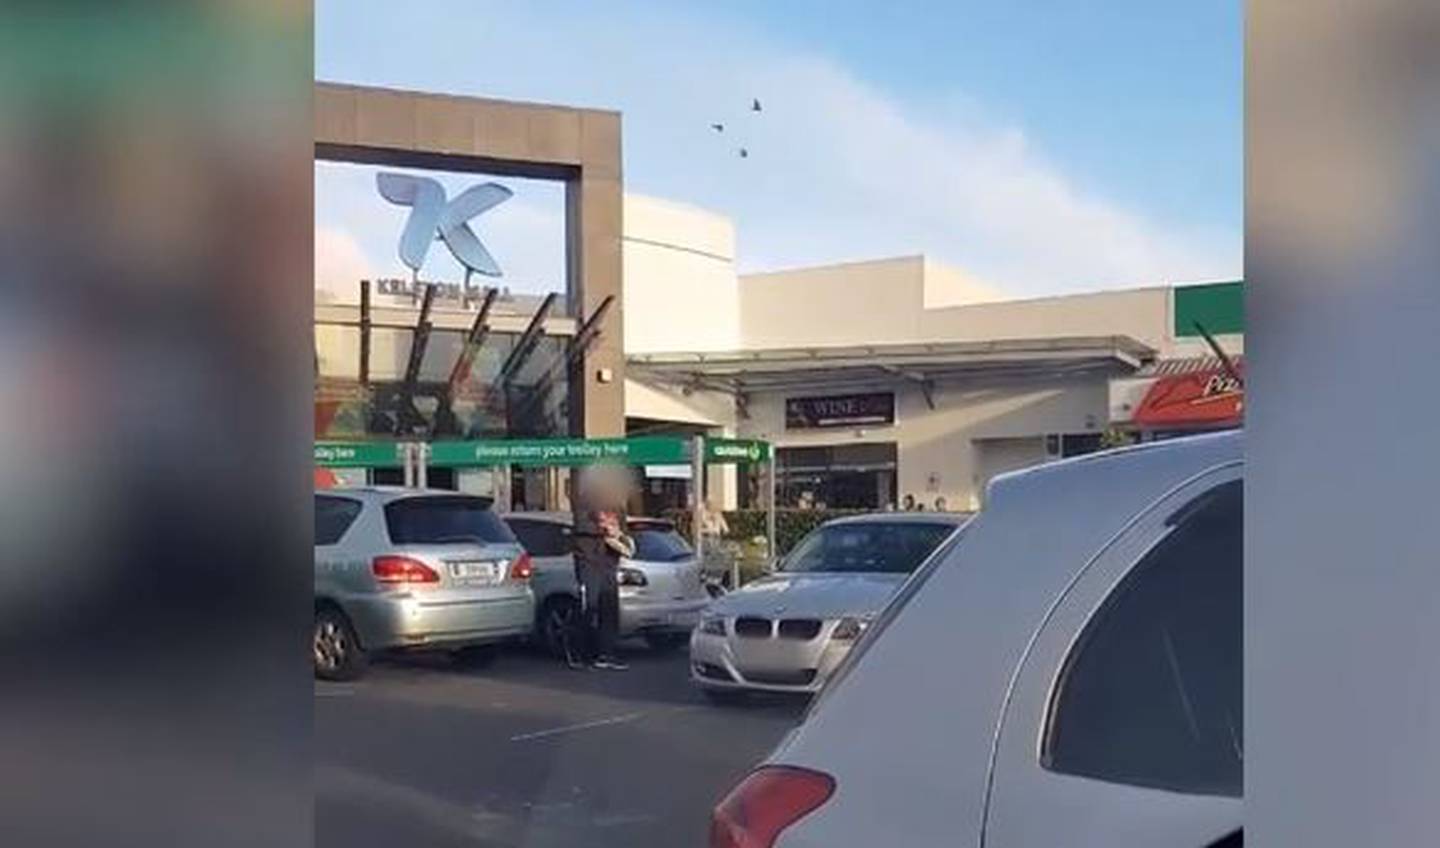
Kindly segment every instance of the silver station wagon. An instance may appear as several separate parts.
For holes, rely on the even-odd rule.
[[[683,647],[711,598],[701,578],[701,568],[694,551],[667,519],[630,518],[627,529],[637,545],[634,556],[622,560],[619,573],[620,631],[623,636],[639,635],[655,650]],[[570,513],[529,512],[505,514],[504,519],[535,559],[535,573],[532,580],[538,612],[535,624],[535,640],[558,654],[565,634],[575,627],[580,603],[570,536],[573,517]]]
[[[455,493],[384,487],[327,490],[315,495],[315,581],[314,664],[316,676],[327,679],[350,679],[361,673],[371,652],[408,649],[445,650],[466,661],[488,661],[497,643],[528,635],[534,618],[531,560],[504,522],[491,509],[489,499]]]

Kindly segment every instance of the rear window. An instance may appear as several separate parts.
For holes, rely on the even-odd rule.
[[[916,522],[848,522],[822,526],[805,538],[783,562],[779,570],[783,572],[870,573],[886,573],[907,574],[915,570],[955,528],[952,524]]]
[[[514,517],[506,518],[507,523],[525,549],[535,557],[557,557],[571,554],[570,536],[568,527],[556,522]]]
[[[337,544],[361,512],[362,504],[356,500],[332,496],[316,495],[314,509],[315,525],[314,529],[315,545],[324,546]]]
[[[632,537],[635,541],[636,549],[634,559],[651,562],[673,562],[688,559],[694,555],[692,549],[682,536],[672,529],[637,529],[632,530]]]
[[[514,534],[490,508],[490,501],[484,498],[460,495],[448,495],[405,498],[388,503],[385,507],[386,524],[389,537],[394,544],[430,544],[453,543],[509,544],[517,542]]]

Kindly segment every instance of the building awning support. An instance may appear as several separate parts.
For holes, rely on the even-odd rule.
[[[368,386],[370,378],[370,361],[372,324],[371,305],[371,283],[369,279],[361,281],[360,294],[360,315],[359,319],[360,339],[359,362],[359,382],[362,387]]]
[[[520,411],[528,411],[533,405],[545,403],[554,387],[557,371],[564,370],[568,371],[575,363],[581,360],[587,351],[600,336],[600,325],[615,299],[613,295],[605,298],[579,328],[567,347],[566,355],[562,361],[543,374],[521,404]]]
[[[431,314],[435,293],[434,286],[426,286],[405,372],[397,410],[396,428],[398,434],[412,432],[414,428],[426,428],[426,422],[414,403],[414,399],[424,355],[427,348],[431,330]]]
[[[489,332],[488,320],[495,301],[498,295],[498,290],[494,288],[487,288],[473,323],[465,338],[462,348],[452,369],[449,379],[449,394],[451,398],[458,393],[458,389],[469,376],[473,363]]]
[[[934,381],[919,374],[891,365],[881,365],[877,368],[886,373],[899,377],[912,383],[919,387],[929,409],[933,411],[936,407],[934,396]]]
[[[697,353],[693,352],[638,354],[628,357],[629,373],[642,379],[668,383],[681,389],[726,387],[732,394],[777,391],[789,392],[850,390],[863,385],[881,386],[901,381],[920,387],[932,409],[937,403],[935,386],[951,380],[980,385],[986,382],[1020,380],[1059,380],[1090,376],[1108,377],[1131,373],[1156,357],[1155,349],[1129,336],[1075,336],[944,342],[877,344],[854,346],[803,347]]]
[[[552,292],[547,295],[538,308],[511,353],[502,366],[497,381],[502,384],[510,383],[528,359],[544,333],[544,323],[557,298],[557,294]]]

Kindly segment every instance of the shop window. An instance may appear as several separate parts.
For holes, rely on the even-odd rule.
[[[1068,457],[1079,456],[1096,452],[1102,448],[1103,433],[1082,433],[1080,434],[1065,434],[1060,437],[1060,453],[1062,457]]]
[[[809,447],[790,447],[777,449],[777,482],[779,503],[783,506],[797,508],[879,509],[895,501],[898,449],[894,442],[881,442]]]

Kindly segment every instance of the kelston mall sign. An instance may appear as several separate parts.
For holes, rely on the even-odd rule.
[[[410,209],[398,242],[398,254],[401,261],[415,273],[416,279],[383,278],[375,281],[378,294],[409,297],[418,301],[427,286],[434,289],[436,298],[461,303],[467,307],[480,301],[484,289],[469,282],[472,273],[495,278],[502,276],[502,269],[469,224],[471,220],[509,199],[514,194],[509,188],[492,182],[472,186],[449,199],[443,185],[433,178],[407,173],[381,172],[376,175],[377,191],[387,202]],[[466,271],[465,283],[424,282],[417,279],[433,244],[439,241]]]
[[[397,278],[381,278],[374,281],[376,294],[408,297],[416,301],[422,297],[426,287],[434,288],[436,300],[459,303],[467,308],[478,303],[483,299],[484,289],[480,285],[434,281],[408,280]]]

